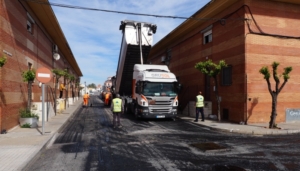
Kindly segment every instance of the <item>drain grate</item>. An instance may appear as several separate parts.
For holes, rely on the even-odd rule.
[[[218,144],[211,142],[209,142],[205,143],[195,143],[190,145],[200,150],[205,152],[206,151],[217,151],[222,150],[222,151],[227,149],[227,147],[222,146]]]

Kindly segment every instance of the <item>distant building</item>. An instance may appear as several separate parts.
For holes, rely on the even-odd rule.
[[[217,115],[217,105],[214,90],[215,82],[194,68],[195,64],[202,61],[211,60],[217,63],[221,60],[225,60],[228,65],[222,72],[218,78],[219,83],[218,88],[221,99],[221,114],[222,120],[226,120],[237,123],[241,121],[250,123],[261,122],[270,122],[272,100],[265,81],[259,70],[264,66],[269,66],[272,72],[271,64],[275,61],[280,63],[278,74],[282,73],[284,67],[290,66],[294,67],[290,79],[279,95],[277,105],[277,122],[284,122],[293,120],[300,120],[300,116],[289,119],[286,113],[288,109],[292,109],[299,110],[300,98],[300,76],[299,72],[300,64],[300,0],[232,0],[228,1],[220,0],[212,0],[207,5],[202,8],[176,28],[152,47],[147,63],[156,64],[164,64],[168,65],[171,71],[176,74],[183,87],[179,97],[180,106],[182,111],[188,107],[189,102],[195,101],[195,96],[199,90],[203,91],[204,96],[206,101],[212,101],[212,113]],[[272,77],[271,78],[272,89],[275,85]],[[284,81],[281,76],[281,83]]]

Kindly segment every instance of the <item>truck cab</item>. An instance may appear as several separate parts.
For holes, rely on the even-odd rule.
[[[137,64],[134,66],[133,81],[133,91],[132,97],[133,101],[133,110],[136,117],[141,118],[175,118],[177,114],[178,102],[178,93],[180,89],[180,85],[177,81],[176,76],[172,73],[170,71],[167,66],[163,65],[143,65]]]

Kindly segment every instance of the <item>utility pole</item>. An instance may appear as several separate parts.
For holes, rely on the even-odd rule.
[[[85,95],[87,92],[86,81],[85,82]]]

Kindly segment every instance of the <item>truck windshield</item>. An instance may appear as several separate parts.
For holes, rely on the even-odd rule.
[[[168,83],[150,82],[145,82],[143,86],[143,91],[142,93],[146,96],[177,96],[177,94],[175,88],[174,83]]]

